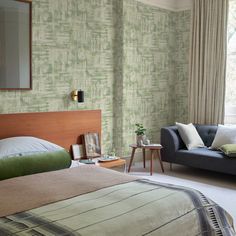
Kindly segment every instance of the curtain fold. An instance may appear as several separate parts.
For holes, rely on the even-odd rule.
[[[225,91],[226,71],[227,41],[227,30],[228,8],[229,3],[228,0],[194,0],[192,16],[192,29],[191,38],[190,61],[189,101],[189,118],[190,122],[201,124],[218,124],[224,122]]]

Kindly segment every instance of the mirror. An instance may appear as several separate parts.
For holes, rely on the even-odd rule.
[[[31,19],[32,11],[31,0],[0,0],[0,90],[27,90],[32,89],[31,62]]]

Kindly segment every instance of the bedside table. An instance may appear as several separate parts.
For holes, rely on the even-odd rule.
[[[112,161],[103,162],[99,162],[97,158],[94,158],[93,161],[95,161],[96,165],[104,168],[113,168],[123,166],[124,168],[124,172],[126,172],[126,160],[120,158],[120,159]]]
[[[97,165],[101,167],[108,168],[112,168],[122,166],[124,166],[124,173],[126,170],[126,160],[122,159],[114,160],[115,161],[100,162],[95,158],[94,161],[95,159],[96,165]]]
[[[96,166],[99,166],[105,168],[113,168],[123,166],[124,170],[125,173],[126,171],[126,160],[122,159],[114,160],[115,161],[100,162],[99,163],[98,158],[94,158],[93,161],[94,161]],[[72,163],[71,168],[76,167],[83,165],[87,165],[78,161],[74,161],[73,159]]]

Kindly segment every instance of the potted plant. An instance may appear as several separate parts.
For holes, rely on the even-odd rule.
[[[144,142],[145,138],[146,140],[146,134],[145,136],[146,129],[142,126],[144,125],[140,123],[136,123],[135,126],[136,126],[136,130],[135,131],[137,139],[136,138],[137,144],[138,146],[142,146]]]

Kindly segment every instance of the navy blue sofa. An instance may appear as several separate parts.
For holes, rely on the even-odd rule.
[[[182,140],[178,132],[177,126],[173,126],[167,127],[161,129],[161,142],[163,149],[161,150],[162,160],[166,162],[180,164],[188,166],[214,171],[235,175],[236,175],[236,158],[230,158],[224,155],[222,152],[218,151],[209,150],[207,147],[210,147],[214,139],[217,130],[217,126],[205,125],[195,125],[196,128],[204,143],[206,148],[197,148],[192,150],[188,150]]]

